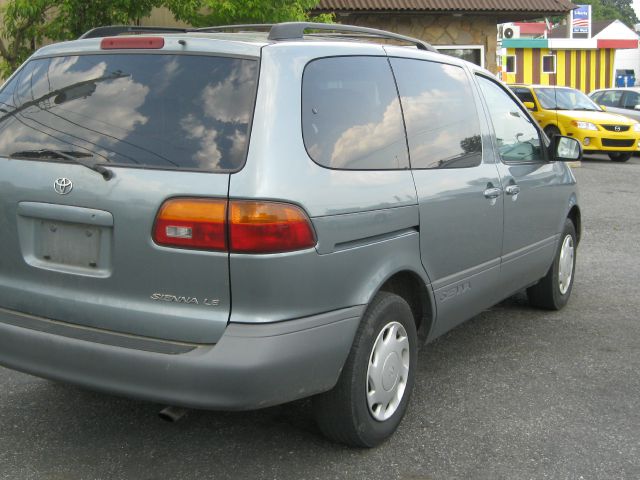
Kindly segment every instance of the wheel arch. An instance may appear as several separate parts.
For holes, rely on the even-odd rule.
[[[582,231],[582,226],[581,213],[580,209],[577,204],[574,203],[571,207],[567,215],[567,217],[573,222],[576,232],[576,242],[577,246],[580,243]]]
[[[416,325],[418,336],[421,342],[426,341],[435,319],[435,303],[432,290],[424,277],[412,270],[406,269],[394,272],[386,278],[371,297],[370,302],[378,292],[383,291],[393,293],[403,298],[409,305],[412,311]]]
[[[559,124],[554,122],[555,121],[551,121],[547,123],[546,123],[542,128],[546,135],[546,130],[550,127],[551,127],[558,130],[562,136],[563,135],[564,135],[563,131],[560,125]]]

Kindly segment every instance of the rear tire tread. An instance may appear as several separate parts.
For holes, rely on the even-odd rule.
[[[365,313],[357,330],[351,350],[336,385],[332,390],[314,397],[313,402],[314,415],[319,429],[329,439],[349,446],[370,448],[379,444],[394,432],[403,416],[410,397],[416,370],[417,338],[415,323],[410,307],[402,297],[388,292],[379,292],[371,302]],[[410,353],[411,363],[408,384],[399,408],[389,419],[383,422],[378,422],[371,417],[367,409],[365,394],[365,377],[372,344],[379,332],[375,325],[388,309],[392,309],[409,320],[405,326],[410,339],[411,349]],[[369,428],[368,422],[373,422],[376,432]],[[360,374],[359,369],[364,369],[364,375]],[[363,414],[362,405],[364,405],[366,415]],[[379,431],[379,426],[384,431]]]

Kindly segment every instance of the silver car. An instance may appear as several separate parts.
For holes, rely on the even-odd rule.
[[[608,112],[616,113],[626,116],[640,122],[640,87],[619,87],[621,88],[601,89],[592,91],[589,96],[593,101],[600,105],[605,107]]]
[[[440,53],[419,40],[357,27],[292,23],[275,25],[266,32],[233,32],[222,27],[194,30],[123,27],[98,28],[76,41],[47,46],[37,51],[0,89],[0,365],[47,378],[178,407],[229,410],[257,409],[310,396],[320,428],[330,439],[354,446],[373,447],[394,433],[405,413],[416,376],[417,348],[516,292],[526,288],[532,305],[548,309],[562,309],[571,295],[582,222],[575,180],[565,161],[580,159],[581,148],[576,140],[556,135],[551,144],[516,98],[486,70]],[[378,37],[410,46],[377,43]]]

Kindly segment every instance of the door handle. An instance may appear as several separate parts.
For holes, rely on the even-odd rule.
[[[497,198],[502,194],[502,190],[500,188],[494,187],[490,187],[492,188],[487,188],[484,192],[484,194],[485,198],[489,199],[493,199]]]
[[[508,195],[514,196],[519,194],[520,192],[520,187],[517,185],[510,185],[505,188],[505,193]]]

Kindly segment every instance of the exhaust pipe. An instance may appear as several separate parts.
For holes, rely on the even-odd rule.
[[[173,423],[178,421],[186,414],[188,410],[184,408],[172,406],[167,406],[159,412],[159,416],[162,420]]]

